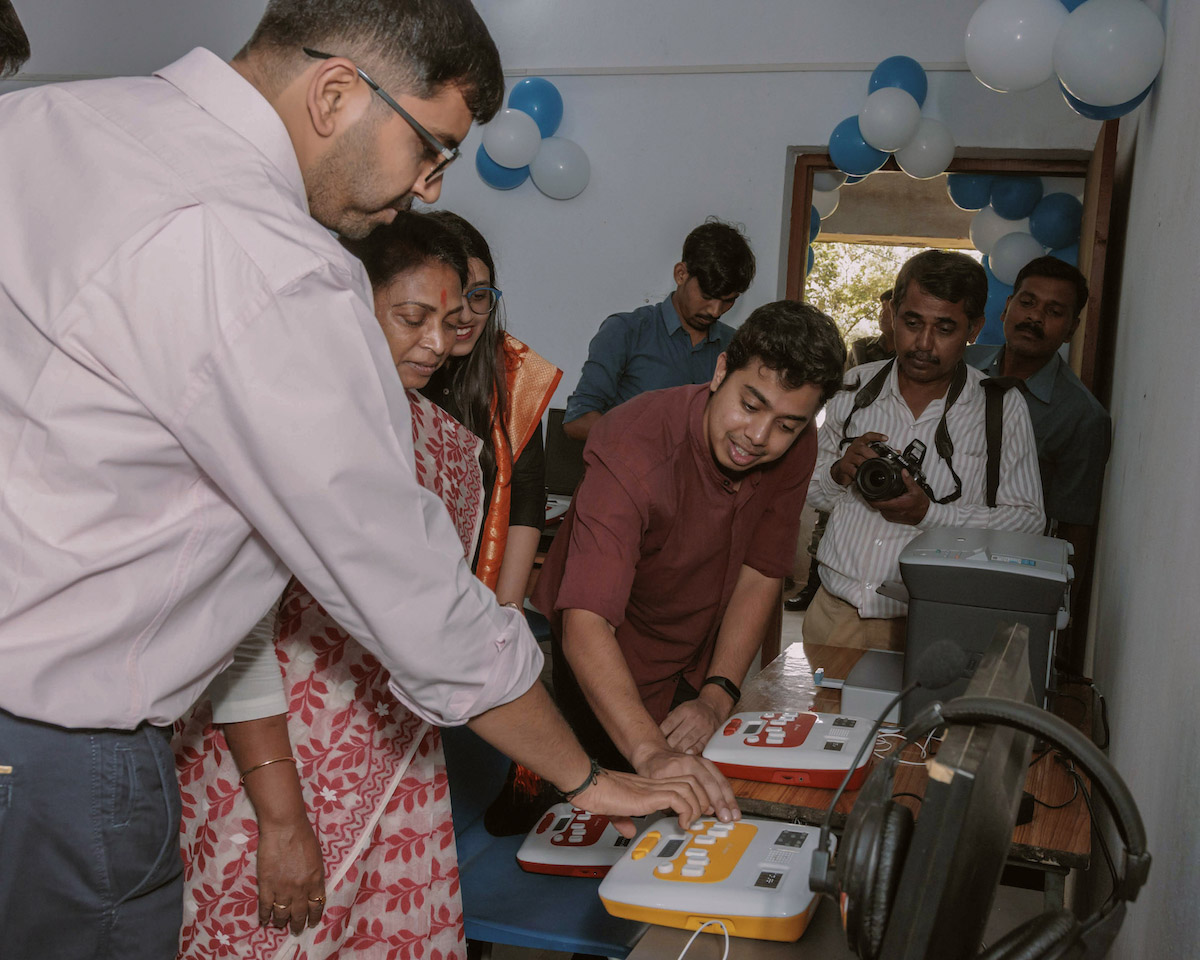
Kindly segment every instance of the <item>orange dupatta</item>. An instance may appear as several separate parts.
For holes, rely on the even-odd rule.
[[[507,541],[513,467],[537,428],[562,375],[562,371],[517,339],[505,333],[500,348],[504,364],[507,393],[507,417],[493,419],[492,438],[496,459],[496,479],[482,529],[476,576],[492,590],[496,588]]]

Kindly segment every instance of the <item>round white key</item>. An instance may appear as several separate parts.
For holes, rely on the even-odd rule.
[[[660,864],[655,868],[657,873],[665,875],[672,873],[674,870],[674,864],[670,862]]]

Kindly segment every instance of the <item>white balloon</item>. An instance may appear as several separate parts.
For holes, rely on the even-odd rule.
[[[973,216],[969,230],[970,239],[975,248],[985,255],[990,255],[995,244],[1001,237],[1013,232],[1029,233],[1028,218],[1016,222],[1001,218],[990,205],[983,208]]]
[[[847,174],[838,170],[832,171],[822,171],[814,173],[813,178],[813,186],[814,190],[830,191],[835,190],[842,186],[845,182],[847,178]]]
[[[1030,234],[1023,232],[1012,232],[1001,237],[996,241],[988,255],[990,269],[997,279],[1008,285],[1012,285],[1021,269],[1032,260],[1045,255],[1045,248]]]
[[[858,116],[860,132],[867,143],[879,150],[894,152],[908,144],[916,132],[921,121],[920,106],[910,93],[895,87],[887,87],[871,92]]]
[[[1085,179],[1081,177],[1042,177],[1044,197],[1056,192],[1066,193],[1082,201],[1085,187]]]
[[[541,134],[536,122],[529,114],[519,110],[505,108],[483,129],[483,144],[487,155],[501,167],[518,168],[528,165],[538,152],[541,142]]]
[[[813,189],[812,194],[812,205],[817,209],[820,220],[825,220],[835,212],[840,201],[840,195],[837,190],[827,191]]]
[[[590,163],[583,149],[573,141],[559,137],[548,137],[541,141],[541,146],[530,164],[530,177],[542,193],[554,199],[565,200],[578,195],[587,186],[590,176]]]
[[[896,162],[904,172],[916,179],[930,179],[944,173],[953,158],[956,144],[947,126],[936,119],[926,117],[921,119],[916,132],[909,143],[895,153]]]
[[[1140,0],[1088,0],[1069,14],[1056,40],[1054,51],[1054,67],[1063,86],[1080,101],[1097,106],[1115,106],[1135,98],[1155,80],[1162,65],[1165,47],[1164,31],[1158,16]]]
[[[969,20],[965,39],[966,59],[972,72],[981,83],[1000,92],[1010,92],[1030,89],[1050,79],[1054,72],[1053,52],[1056,37],[1069,12],[1059,0],[984,0]]]

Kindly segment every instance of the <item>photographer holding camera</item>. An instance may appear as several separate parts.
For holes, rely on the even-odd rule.
[[[832,515],[817,554],[822,584],[806,614],[803,630],[805,643],[899,650],[904,649],[906,605],[876,592],[882,582],[899,579],[898,555],[921,531],[935,527],[982,527],[1037,533],[1044,523],[1038,459],[1028,411],[1020,390],[984,389],[985,376],[963,362],[965,347],[981,329],[988,285],[982,266],[966,255],[929,250],[908,259],[899,272],[893,294],[896,358],[856,367],[846,388],[829,402],[808,497],[811,505]],[[988,403],[994,405],[993,427],[986,428]]]

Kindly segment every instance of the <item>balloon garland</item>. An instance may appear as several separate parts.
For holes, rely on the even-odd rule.
[[[977,80],[999,93],[1027,90],[1055,77],[1067,105],[1084,118],[1099,120],[1113,119],[1131,112],[1146,98],[1161,69],[1165,50],[1165,34],[1158,16],[1141,0],[983,0],[969,22],[965,38],[967,63]]]
[[[944,173],[953,158],[956,144],[945,123],[920,113],[928,92],[928,81],[925,71],[917,61],[907,56],[892,56],[880,62],[872,72],[868,85],[868,94],[860,113],[840,121],[829,137],[829,155],[838,170],[814,173],[810,242],[819,234],[820,221],[828,218],[837,208],[840,188],[859,182],[882,167],[890,156],[894,156],[901,170],[915,179],[931,179]]]
[[[544,195],[559,200],[571,199],[584,191],[590,179],[590,163],[584,150],[572,140],[555,135],[563,115],[563,100],[555,85],[543,77],[524,78],[513,86],[506,107],[484,128],[483,141],[476,152],[476,169],[482,181],[497,190],[512,190],[529,178]]]

